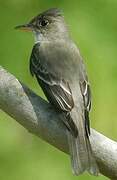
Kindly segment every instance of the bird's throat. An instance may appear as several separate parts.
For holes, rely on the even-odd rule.
[[[39,43],[43,41],[43,35],[41,33],[37,32],[34,31],[34,36],[35,44]]]

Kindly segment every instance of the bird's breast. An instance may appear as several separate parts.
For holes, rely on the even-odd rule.
[[[60,77],[61,76],[65,79],[71,80],[75,78],[78,79],[79,69],[79,63],[80,59],[79,52],[76,48],[72,47],[69,43],[61,42],[63,43],[58,42],[54,43],[50,42],[46,43],[48,42],[44,43],[41,43],[40,48],[40,54],[41,60],[44,66],[46,66],[47,69],[53,73],[54,73]]]

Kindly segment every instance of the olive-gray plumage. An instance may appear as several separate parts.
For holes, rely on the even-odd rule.
[[[52,105],[55,109],[63,114],[63,122],[66,126],[66,132],[68,137],[69,149],[70,150],[72,167],[74,174],[78,175],[86,170],[90,172],[91,174],[96,175],[98,174],[98,169],[91,147],[89,139],[90,132],[89,117],[89,113],[91,105],[91,97],[90,88],[85,67],[77,47],[71,39],[70,37],[63,17],[58,9],[50,9],[33,18],[28,24],[20,27],[31,29],[34,33],[35,37],[35,44],[33,48],[30,60],[30,68],[31,74],[36,76],[38,82],[42,88],[47,98]]]

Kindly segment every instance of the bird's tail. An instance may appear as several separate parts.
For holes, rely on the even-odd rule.
[[[86,134],[85,126],[83,118],[78,115],[78,116],[75,117],[73,116],[78,114],[74,113],[71,113],[71,118],[77,119],[75,124],[77,125],[78,132],[78,136],[75,138],[72,133],[68,132],[70,131],[67,132],[68,136],[69,149],[71,157],[71,162],[72,166],[73,174],[78,175],[82,173],[86,170],[87,171],[91,174],[96,175],[98,175],[99,171],[92,151],[91,146],[89,139],[89,138]]]

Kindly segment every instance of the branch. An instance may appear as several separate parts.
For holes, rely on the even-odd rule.
[[[30,132],[38,136],[59,149],[64,152],[69,154],[66,134],[65,132],[65,128],[61,120],[61,114],[55,112],[51,105],[40,97],[38,96],[27,87],[23,84],[19,82],[16,78],[5,70],[0,66],[0,108],[12,117]],[[117,179],[117,143],[101,134],[92,129],[90,138],[95,157],[99,167],[101,173],[106,176],[112,179]]]

